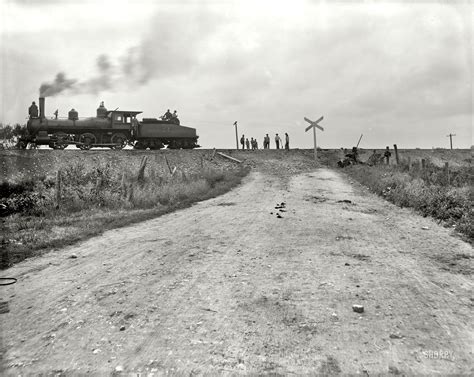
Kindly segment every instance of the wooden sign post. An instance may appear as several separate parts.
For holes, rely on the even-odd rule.
[[[319,122],[323,120],[323,116],[322,116],[316,121],[314,121],[314,122],[309,119],[305,117],[304,116],[304,120],[310,124],[305,130],[305,132],[309,131],[312,127],[313,128],[314,148],[314,159],[317,160],[317,149],[316,132],[316,128],[321,129],[319,130],[324,131],[324,128],[318,125]]]
[[[452,138],[454,136],[456,136],[456,134],[451,134],[451,133],[448,135],[446,136],[450,138],[450,147],[451,151],[453,149]]]

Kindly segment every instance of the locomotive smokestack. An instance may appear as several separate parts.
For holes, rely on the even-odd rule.
[[[45,117],[45,99],[44,97],[40,97],[39,100],[39,115],[40,119],[44,119]]]

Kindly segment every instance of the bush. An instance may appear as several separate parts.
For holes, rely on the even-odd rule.
[[[458,231],[466,235],[470,241],[474,242],[474,216],[472,208],[472,188],[470,184],[470,169],[462,168],[450,173],[450,184],[448,185],[447,173],[445,169],[429,164],[426,170],[416,169],[409,170],[403,166],[390,166],[384,165],[371,167],[363,165],[355,165],[348,167],[345,171],[352,177],[361,183],[367,186],[374,192],[382,196],[393,203],[402,207],[412,207],[424,216],[430,216],[443,222],[448,226],[454,225]]]
[[[23,181],[16,183],[6,181],[0,183],[0,198],[7,198],[13,195],[19,195],[25,192],[33,191],[36,183],[32,180],[23,180]]]

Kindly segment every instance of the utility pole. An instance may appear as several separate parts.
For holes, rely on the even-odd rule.
[[[446,136],[450,138],[450,148],[452,151],[453,147],[452,142],[452,137],[457,135],[455,134],[451,134],[451,133],[448,135]]]
[[[236,148],[238,151],[239,147],[238,134],[237,125],[237,121],[235,121],[233,125],[235,126],[236,142]]]

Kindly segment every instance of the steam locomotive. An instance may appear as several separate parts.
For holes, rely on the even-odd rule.
[[[112,149],[121,149],[127,145],[132,145],[134,149],[160,149],[166,146],[171,149],[190,149],[198,147],[196,129],[179,125],[179,119],[166,120],[151,118],[143,118],[140,122],[136,117],[141,111],[107,110],[102,102],[97,111],[96,117],[92,117],[79,119],[78,112],[73,109],[69,112],[67,119],[46,119],[45,114],[45,98],[39,97],[39,114],[31,115],[27,125],[27,133],[20,139],[18,145],[24,150],[29,142],[38,145],[46,145],[54,149],[63,149],[69,145],[74,145],[78,148],[86,150],[96,147],[108,147]]]

